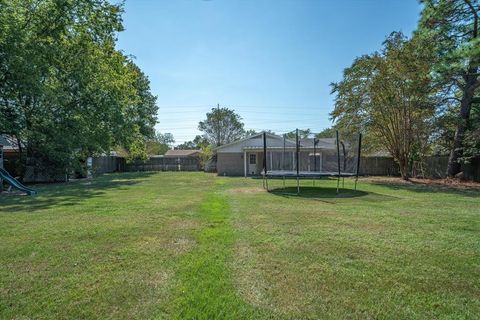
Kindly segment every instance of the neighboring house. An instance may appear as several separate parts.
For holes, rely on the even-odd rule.
[[[4,145],[6,145],[8,143],[6,139],[1,135],[0,136],[0,168],[4,169],[2,168],[4,168],[3,162],[4,164],[4,158],[3,151]],[[1,185],[0,188],[1,190]]]
[[[13,160],[18,159],[19,155],[19,150],[18,145],[16,140],[11,137],[7,135],[0,135],[0,168],[4,168],[9,171],[14,172],[15,168],[11,165]]]
[[[261,174],[263,167],[264,152],[263,151],[263,132],[258,134],[221,146],[216,149],[217,157],[217,171],[219,175],[234,176],[253,176]],[[336,161],[336,139],[328,139],[315,139],[318,141],[314,150],[313,139],[301,139],[299,143],[300,144],[299,167],[300,171],[316,171],[329,170]],[[285,139],[281,136],[268,133],[266,134],[267,146],[267,166],[268,170],[294,170],[296,167],[295,160],[296,142],[289,139]],[[313,152],[315,149],[315,156]]]
[[[187,157],[199,157],[201,152],[201,150],[193,149],[190,150],[186,149],[185,150],[179,149],[174,149],[172,150],[168,150],[165,154],[164,156],[167,157],[178,157],[182,158]]]
[[[19,150],[17,141],[11,137],[7,135],[0,135],[0,144],[3,148],[3,152],[5,157],[11,156],[15,156],[17,155]]]

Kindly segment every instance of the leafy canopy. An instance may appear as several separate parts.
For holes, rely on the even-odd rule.
[[[153,127],[156,122],[156,98],[151,94],[149,80],[128,56],[115,49],[116,34],[123,30],[121,17],[122,6],[103,0],[47,0],[43,1],[29,0],[2,0],[0,4],[0,133],[6,133],[24,142],[26,163],[43,172],[57,168],[62,171],[76,168],[87,155],[106,152],[117,146],[124,146],[133,157],[145,155],[145,139],[153,135]]]
[[[199,122],[198,129],[203,132],[204,137],[211,145],[218,146],[230,143],[243,137],[245,133],[244,126],[242,119],[234,110],[226,108],[212,108],[211,112],[207,113],[204,121]]]
[[[335,108],[331,115],[336,122],[336,126],[343,128],[348,133],[364,131],[371,140],[381,141],[399,164],[403,178],[408,178],[408,167],[415,153],[420,153],[425,150],[431,128],[429,124],[434,114],[435,108],[434,102],[431,98],[434,91],[429,73],[430,63],[430,51],[427,44],[420,38],[407,39],[403,34],[396,32],[390,35],[384,43],[383,50],[370,55],[366,55],[356,59],[351,67],[344,70],[343,80],[337,83],[332,84],[332,91],[335,95]]]

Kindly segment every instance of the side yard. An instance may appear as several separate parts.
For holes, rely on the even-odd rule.
[[[336,196],[334,180],[317,181],[314,189],[310,180],[302,182],[307,188],[300,197],[281,193],[282,181],[269,182],[276,191],[268,193],[261,189],[261,180],[217,177],[209,174],[165,172],[111,174],[89,181],[40,186],[38,197],[0,196],[0,318],[191,318],[201,319],[224,318],[270,319],[313,318],[476,318],[480,311],[480,190],[401,184],[379,180],[359,183],[359,192],[345,191]],[[346,188],[354,185],[347,179]]]

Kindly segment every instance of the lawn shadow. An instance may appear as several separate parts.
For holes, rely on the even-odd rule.
[[[310,186],[301,186],[299,195],[296,187],[276,188],[270,189],[270,193],[274,195],[290,198],[304,198],[311,199],[333,204],[338,201],[328,201],[328,199],[334,200],[347,199],[355,199],[355,198],[363,200],[376,202],[397,200],[398,198],[393,196],[359,190],[341,188],[338,193],[336,188],[332,187]]]
[[[40,210],[47,209],[54,206],[71,206],[90,198],[102,196],[107,190],[114,189],[120,189],[140,183],[145,178],[153,174],[152,172],[143,172],[139,173],[106,174],[92,179],[85,179],[62,183],[35,185],[31,187],[39,192],[37,196],[30,196],[14,194],[0,194],[0,213],[10,213],[24,211],[34,212]]]
[[[457,195],[469,197],[480,197],[480,189],[473,187],[453,186],[438,184],[428,184],[423,182],[417,181],[411,181],[407,182],[399,181],[390,181],[374,180],[367,183],[374,185],[385,187],[392,190],[406,190],[421,193],[441,193]]]
[[[282,196],[292,196],[306,198],[328,199],[331,198],[350,198],[361,197],[369,195],[369,193],[364,191],[348,189],[340,189],[338,194],[336,188],[329,187],[325,187],[301,186],[299,195],[297,192],[297,188],[295,187],[278,188],[270,189],[269,192],[275,195]]]

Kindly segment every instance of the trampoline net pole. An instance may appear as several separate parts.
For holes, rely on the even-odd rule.
[[[356,172],[355,185],[355,189],[356,191],[358,178],[359,175],[361,151],[362,135],[363,134],[359,133],[358,142],[357,160]]]
[[[282,165],[281,169],[284,173],[285,169],[285,162],[286,144],[286,134],[283,134],[283,148],[282,161]],[[283,189],[285,189],[285,175],[283,175]]]
[[[314,172],[316,172],[317,171],[316,166],[316,139],[314,136],[313,143],[313,151],[314,167]],[[313,178],[313,186],[315,186],[315,175]]]
[[[299,183],[299,135],[299,131],[297,127],[296,132],[296,166],[297,184],[297,194],[301,193],[300,192]]]
[[[267,155],[266,150],[267,150],[266,139],[266,134],[267,133],[263,132],[263,149],[264,153],[263,162],[263,174],[264,188],[267,187],[268,187],[266,183],[267,175],[267,163],[266,159]]]
[[[341,173],[340,160],[340,150],[339,137],[339,133],[337,129],[336,134],[336,138],[337,156],[338,173],[337,184],[337,193],[339,193],[339,186]]]

